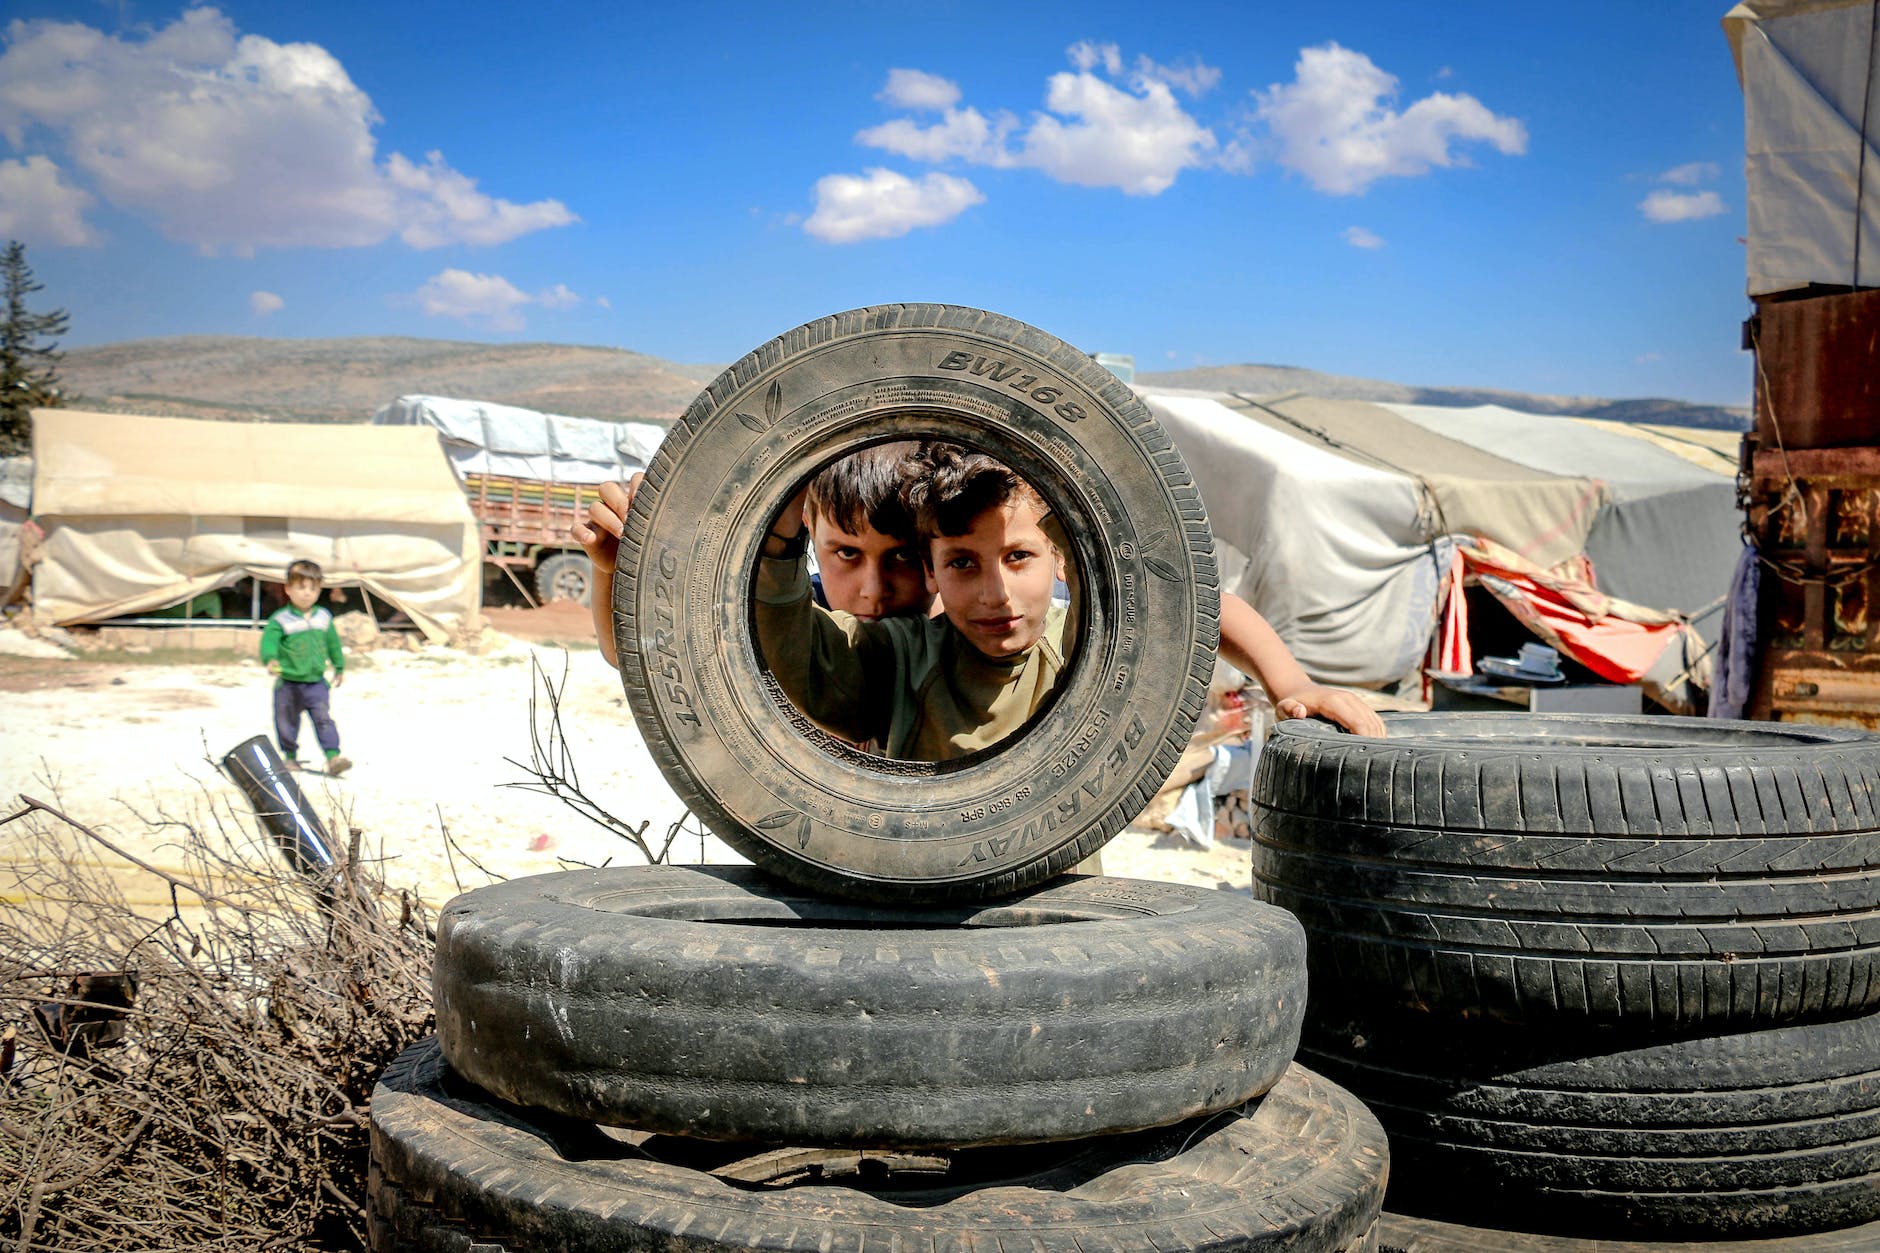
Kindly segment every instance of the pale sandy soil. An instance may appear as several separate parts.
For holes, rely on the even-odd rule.
[[[633,846],[549,797],[506,786],[528,777],[514,761],[530,760],[531,656],[559,681],[566,666],[562,712],[583,791],[620,817],[658,834],[683,817],[685,810],[647,753],[615,675],[594,652],[508,638],[486,656],[436,647],[417,652],[382,649],[356,655],[332,706],[353,770],[340,780],[302,773],[300,781],[333,833],[361,827],[365,852],[386,858],[385,875],[396,886],[417,886],[433,905],[486,880],[459,858],[454,871],[440,829],[492,872],[508,877],[558,870],[571,863],[638,863]],[[245,804],[213,763],[244,740],[270,730],[269,681],[257,663],[157,664],[146,661],[20,656],[18,633],[0,630],[0,800],[11,813],[20,794],[46,801],[162,868],[177,868],[172,832],[145,820],[163,815],[200,823],[212,807]],[[1246,842],[1225,841],[1203,852],[1168,836],[1130,829],[1105,846],[1102,865],[1108,874],[1250,891],[1250,852]],[[675,863],[736,862],[743,859],[693,824],[672,849]],[[168,910],[168,892],[158,880],[128,870],[124,879],[139,907]],[[0,826],[0,864],[19,853]],[[310,727],[303,735],[302,757],[313,757]]]

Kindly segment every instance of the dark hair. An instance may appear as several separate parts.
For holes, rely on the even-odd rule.
[[[1034,504],[1042,514],[1048,507],[1032,485],[1004,464],[987,455],[947,441],[926,441],[904,471],[906,499],[922,538],[963,535],[970,530],[974,519],[985,511],[1019,501]]]
[[[805,505],[812,515],[821,515],[849,534],[858,534],[866,527],[906,543],[913,544],[917,536],[914,517],[903,497],[904,466],[915,458],[921,445],[908,439],[873,446],[851,454],[828,466],[810,482]]]
[[[292,562],[286,567],[285,581],[292,582],[298,579],[305,579],[317,583],[323,583],[323,571],[317,563],[310,560],[300,559]]]

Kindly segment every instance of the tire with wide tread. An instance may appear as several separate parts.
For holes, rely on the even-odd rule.
[[[1880,1248],[1880,1223],[1822,1233],[1769,1239],[1677,1241],[1610,1239],[1591,1240],[1530,1233],[1419,1218],[1388,1211],[1380,1218],[1378,1231],[1379,1253],[1876,1253]]]
[[[1080,351],[1024,323],[983,311],[928,303],[865,308],[815,320],[757,348],[711,383],[667,434],[642,479],[624,525],[612,607],[623,684],[644,738],[670,784],[711,829],[754,862],[812,889],[871,900],[930,902],[1001,896],[1050,877],[1089,856],[1140,812],[1174,769],[1204,704],[1218,637],[1219,598],[1211,535],[1201,497],[1171,439],[1131,389]],[[764,533],[801,481],[821,466],[876,442],[927,436],[977,445],[1026,477],[1064,521],[1078,569],[1079,637],[1057,691],[1025,731],[993,749],[944,764],[884,760],[843,745],[800,715],[762,664],[748,602]]]
[[[597,1122],[713,1139],[795,1143],[959,1146],[1070,1139],[1159,1125],[1240,1105],[1277,1082],[1298,1043],[1305,1000],[1304,934],[1290,915],[1241,896],[1181,885],[1075,875],[998,902],[925,909],[844,902],[810,894],[748,867],[654,867],[562,872],[501,883],[457,897],[440,913],[433,983],[439,1037],[454,1069],[504,1100]]]
[[[1414,1036],[1400,1024],[1313,1021],[1299,1056],[1362,1098],[1386,1126],[1398,1155],[1390,1208],[1445,1220],[1585,1237],[1762,1238],[1843,1228],[1880,1220],[1880,1017],[1865,1017],[1655,1041],[1604,1033],[1568,1043],[1526,1031],[1461,1037],[1433,1028]]]
[[[1166,1128],[1074,1143],[1026,1162],[1018,1150],[993,1150],[1012,1171],[972,1177],[970,1166],[955,1180],[902,1191],[810,1181],[781,1186],[743,1183],[668,1158],[686,1144],[610,1139],[595,1129],[501,1104],[450,1073],[434,1040],[414,1045],[388,1067],[371,1100],[373,1179],[370,1218],[374,1253],[496,1253],[660,1250],[664,1253],[715,1253],[759,1249],[780,1253],[941,1253],[966,1248],[1025,1248],[1030,1253],[1190,1253],[1373,1253],[1389,1160],[1382,1129],[1361,1104],[1333,1084],[1296,1065],[1266,1097],[1231,1111]]]
[[[1255,893],[1299,916],[1309,932],[1315,998],[1524,1022],[1743,1028],[1880,1008],[1880,736],[1833,728],[1666,717],[1414,714],[1387,716],[1388,739],[1350,738],[1318,723],[1283,722],[1266,746],[1256,774]]]

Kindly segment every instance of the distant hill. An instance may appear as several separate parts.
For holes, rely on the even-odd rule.
[[[1248,364],[1137,374],[1137,383],[1143,386],[1234,392],[1256,397],[1296,391],[1329,399],[1446,406],[1494,405],[1534,413],[1716,429],[1747,430],[1751,422],[1747,408],[1702,405],[1662,398],[1620,399],[1546,395],[1495,390],[1448,387],[1421,387],[1325,373],[1295,367]]]
[[[188,336],[129,341],[68,351],[59,371],[74,406],[154,415],[289,421],[362,421],[396,396],[424,393],[488,401],[583,417],[667,421],[676,418],[722,366],[679,364],[623,349],[555,344],[490,344],[394,337],[289,340],[226,336]],[[1661,399],[1614,400],[1540,395],[1482,389],[1419,387],[1282,366],[1236,365],[1137,375],[1142,385],[1240,392],[1254,397],[1297,390],[1328,398],[1447,405],[1496,404],[1532,412],[1729,429],[1747,428],[1747,411]]]
[[[722,367],[683,365],[620,349],[550,344],[488,344],[392,337],[290,340],[225,336],[189,336],[129,341],[68,351],[60,367],[61,380],[73,406],[166,416],[303,421],[362,421],[396,396],[422,393],[475,399],[576,416],[614,420],[675,418]]]

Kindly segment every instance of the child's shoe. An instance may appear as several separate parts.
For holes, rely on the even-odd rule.
[[[344,774],[352,765],[350,759],[336,752],[328,755],[326,763],[326,773],[330,776],[337,777]]]

